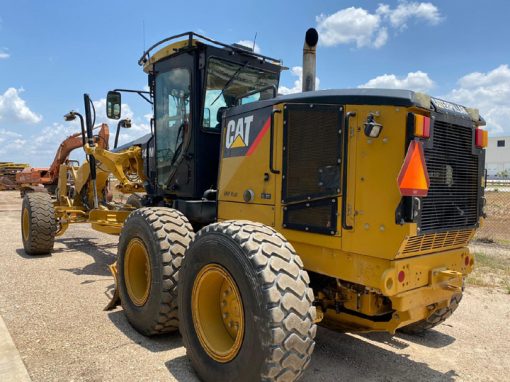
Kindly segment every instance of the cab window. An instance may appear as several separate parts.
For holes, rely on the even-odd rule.
[[[158,184],[164,189],[171,176],[174,165],[181,154],[185,137],[189,129],[191,77],[190,71],[186,68],[175,68],[159,74],[156,79],[156,103],[155,107],[156,129],[157,140],[156,141],[156,153]]]
[[[236,105],[236,100],[239,99],[242,104],[270,98],[272,97],[273,91],[267,88],[278,84],[278,74],[266,71],[241,63],[235,63],[215,58],[210,58],[208,63],[204,107],[202,126],[207,129],[216,130],[220,129],[221,123],[218,119],[218,111],[223,107],[231,107]],[[265,90],[249,96],[242,98],[246,94],[253,91],[265,88]]]

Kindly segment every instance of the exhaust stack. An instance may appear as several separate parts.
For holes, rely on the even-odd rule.
[[[302,90],[303,92],[315,90],[316,66],[316,48],[318,41],[319,36],[317,30],[314,28],[309,28],[306,33],[305,38],[303,49],[303,62],[302,85]]]

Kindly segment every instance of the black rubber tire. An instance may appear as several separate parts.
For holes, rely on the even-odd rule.
[[[449,306],[435,311],[426,319],[422,320],[406,326],[399,329],[400,332],[407,334],[414,335],[421,334],[429,330],[442,323],[451,316],[458,307],[459,304],[463,296],[462,292],[458,294],[455,294],[452,298]]]
[[[174,331],[178,330],[177,284],[182,260],[190,242],[194,236],[192,226],[182,213],[173,209],[161,207],[145,207],[133,211],[126,220],[120,235],[118,249],[118,285],[121,304],[130,323],[136,330],[147,336]],[[148,298],[143,306],[136,306],[129,297],[124,278],[124,255],[128,244],[134,237],[141,240],[147,249],[151,265],[151,284]]]
[[[309,285],[309,276],[303,268],[303,263],[289,242],[275,230],[262,224],[245,221],[229,221],[210,225],[200,230],[191,244],[184,259],[179,282],[179,305],[180,329],[186,349],[195,370],[203,381],[295,381],[300,377],[310,361],[314,347],[316,310],[312,304],[314,297]],[[191,295],[196,276],[204,266],[212,263],[219,264],[228,271],[237,284],[244,309],[245,327],[243,342],[235,358],[225,363],[218,362],[209,356],[202,347],[196,333],[191,309],[192,301]]]
[[[48,254],[53,250],[55,235],[57,231],[57,227],[53,203],[50,195],[43,193],[26,193],[23,199],[21,215],[21,231],[24,249],[27,254],[32,255],[39,255]],[[25,210],[28,210],[29,224],[28,237],[26,240],[23,231],[23,215]]]
[[[139,195],[135,194],[131,194],[128,198],[126,202],[126,204],[130,205],[135,208],[141,208],[143,207],[142,203],[141,198]]]

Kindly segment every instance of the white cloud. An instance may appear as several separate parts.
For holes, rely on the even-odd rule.
[[[8,59],[10,56],[10,52],[9,54],[6,48],[0,48],[0,60],[4,59]]]
[[[26,142],[23,138],[22,135],[13,131],[7,130],[3,128],[0,128],[0,154],[3,155],[7,153],[15,152],[19,150],[23,147]]]
[[[430,3],[422,3],[402,1],[393,10],[388,4],[380,4],[375,13],[371,13],[366,9],[358,7],[351,7],[340,10],[330,15],[322,14],[316,17],[317,27],[319,34],[321,43],[325,46],[333,46],[341,44],[348,44],[355,43],[358,48],[365,47],[370,47],[379,48],[385,45],[389,38],[388,28],[392,28],[402,30],[406,28],[408,23],[411,19],[422,20],[432,25],[438,24],[442,19],[438,8],[434,5]]]
[[[46,157],[48,163],[44,166],[49,166],[50,162],[53,158],[59,145],[61,144],[64,139],[73,134],[80,131],[78,120],[71,122],[55,122],[50,125],[45,127],[30,138],[30,145],[26,148],[28,154]]]
[[[509,65],[505,64],[487,72],[474,72],[461,77],[457,82],[457,87],[438,97],[464,106],[478,108],[482,116],[487,122],[487,130],[492,134],[510,134],[510,96],[510,70]],[[436,86],[434,82],[425,72],[418,71],[409,73],[404,77],[398,77],[393,74],[385,74],[374,78],[359,87],[364,88],[402,88],[417,91],[428,92]]]
[[[400,78],[393,74],[386,74],[373,78],[366,83],[359,86],[361,88],[376,88],[399,89],[405,89],[423,92],[430,91],[435,85],[433,80],[428,75],[428,74],[421,71],[409,72],[405,77]]]
[[[373,43],[373,45],[375,48],[379,48],[385,45],[388,39],[388,34],[387,29],[388,28],[384,27],[380,29]]]
[[[363,8],[350,7],[341,10],[329,16],[322,14],[316,17],[317,25],[321,43],[327,46],[332,46],[342,44],[356,43],[357,47],[371,46],[374,45],[374,36],[377,40],[377,34],[381,24],[379,15],[371,14]]]
[[[293,76],[297,77],[297,78],[294,82],[293,87],[289,88],[290,87],[280,86],[277,93],[281,94],[288,94],[297,93],[302,91],[302,83],[303,71],[301,66],[293,66],[290,71]],[[318,77],[316,77],[315,89],[319,89],[320,87],[320,81]]]
[[[80,131],[79,119],[69,122],[64,122],[62,118],[62,122],[55,122],[40,128],[34,133],[24,133],[0,128],[0,154],[4,160],[23,162],[27,162],[34,166],[43,167],[49,166],[54,157],[55,153],[62,141],[71,135]],[[138,138],[150,132],[150,127],[149,123],[151,114],[146,115],[140,118],[135,118],[133,112],[128,104],[122,104],[122,118],[129,118],[133,121],[131,129],[122,129],[119,136],[119,145],[123,144]],[[102,123],[108,123],[110,130],[110,148],[113,148],[116,129],[118,121],[107,119],[105,111],[106,105],[106,99],[102,99],[93,102],[96,109],[96,121],[95,125],[98,126]],[[71,158],[83,161],[84,157],[84,153],[81,147],[74,150],[71,155]]]
[[[255,53],[261,53],[261,50],[258,44],[255,43],[251,40],[241,40],[237,42],[237,44],[248,47],[248,48],[253,49]]]
[[[380,4],[376,12],[377,14],[382,16],[390,22],[391,26],[396,28],[405,29],[409,20],[414,18],[419,20],[420,19],[432,25],[438,24],[442,19],[439,10],[436,6],[429,2],[425,3],[410,2],[402,1],[395,9],[391,9],[387,4]]]
[[[474,72],[466,75],[459,79],[457,83],[457,87],[447,94],[443,98],[471,107],[479,108],[481,115],[487,120],[487,128],[490,133],[495,134],[505,133],[510,135],[510,104],[508,100],[510,99],[510,67],[506,64],[485,73],[481,72]]]
[[[6,90],[3,94],[0,94],[0,125],[4,125],[18,123],[20,122],[33,124],[38,123],[42,120],[42,116],[34,112],[26,105],[26,101],[21,98],[19,94],[23,92],[23,89],[18,89],[11,87]]]

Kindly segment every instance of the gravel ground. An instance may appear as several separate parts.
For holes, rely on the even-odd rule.
[[[95,232],[85,225],[71,227],[65,235],[57,240],[54,253],[50,256],[33,258],[25,255],[22,247],[19,222],[21,203],[17,192],[0,192],[0,199],[0,312],[34,381],[198,381],[187,358],[179,334],[150,338],[145,338],[130,328],[120,308],[109,312],[102,311],[108,300],[106,293],[114,286],[106,266],[114,261],[117,238]],[[360,335],[335,333],[322,328],[318,331],[316,348],[311,363],[304,376],[303,381],[334,381],[343,380],[366,381],[506,381],[510,372],[510,295],[487,288],[471,287],[466,290],[465,296],[458,310],[450,320],[421,337],[395,336],[379,333]]]

